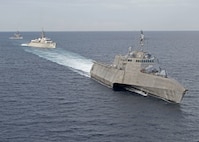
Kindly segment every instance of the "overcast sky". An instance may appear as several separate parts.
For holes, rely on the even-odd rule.
[[[146,30],[199,30],[199,0],[0,0],[0,31],[39,31],[43,28],[47,31],[123,31]]]

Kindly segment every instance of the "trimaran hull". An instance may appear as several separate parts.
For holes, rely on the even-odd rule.
[[[164,100],[176,103],[180,103],[186,91],[186,89],[179,84],[176,80],[168,78],[163,78],[159,76],[155,76],[148,74],[140,72],[133,74],[131,73],[133,72],[125,72],[122,70],[118,70],[116,69],[112,66],[99,63],[94,63],[94,64],[91,70],[91,77],[101,83],[114,89],[123,88],[130,91],[146,96],[148,95],[157,97]]]

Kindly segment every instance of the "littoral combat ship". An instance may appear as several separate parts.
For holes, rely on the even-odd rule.
[[[116,55],[114,61],[112,65],[104,64],[105,63],[94,62],[90,72],[92,78],[97,81],[103,84],[116,90],[121,88],[145,96],[151,96],[159,98],[169,102],[180,103],[187,90],[179,83],[173,79],[168,77],[166,71],[161,69],[158,64],[158,59],[147,52],[143,51],[144,41],[144,35],[142,31],[141,32],[140,41],[140,45],[139,49],[135,51],[131,51],[130,47],[128,54],[124,56]]]

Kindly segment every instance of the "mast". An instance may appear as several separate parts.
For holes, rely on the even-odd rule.
[[[45,38],[45,34],[43,30],[42,31],[41,37],[44,38]]]
[[[144,50],[142,49],[144,45],[144,34],[142,30],[141,29],[140,40],[141,50]]]
[[[43,27],[42,29],[41,38],[45,38],[45,35]]]

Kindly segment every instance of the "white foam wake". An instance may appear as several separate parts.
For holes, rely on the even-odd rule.
[[[25,43],[21,44],[21,46],[28,46],[26,45],[28,44]]]
[[[87,77],[90,77],[90,70],[93,64],[93,61],[90,59],[84,58],[86,57],[81,56],[78,54],[61,49],[55,48],[57,49],[51,49],[35,48],[27,47],[23,49],[26,51],[32,53],[38,56],[43,58],[61,65],[69,67],[69,68],[75,72],[76,72]]]

